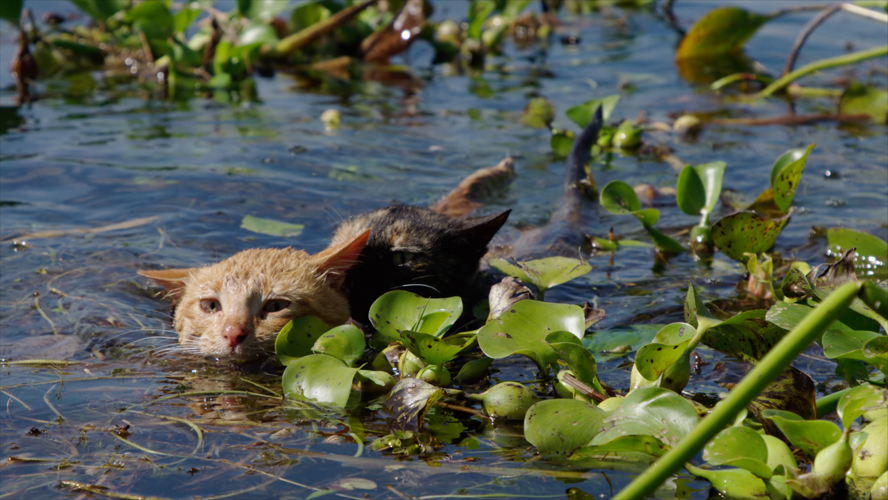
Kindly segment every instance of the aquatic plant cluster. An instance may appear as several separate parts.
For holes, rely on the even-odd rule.
[[[637,246],[652,247],[662,263],[683,253],[705,262],[718,252],[741,264],[746,275],[737,275],[745,300],[706,305],[697,287],[689,282],[682,321],[663,326],[647,344],[604,352],[591,349],[595,325],[607,312],[593,307],[544,301],[548,290],[594,271],[582,258],[550,257],[535,260],[493,259],[489,267],[507,277],[492,288],[487,305],[463,304],[459,297],[429,299],[401,290],[382,295],[369,310],[370,338],[354,325],[327,325],[311,315],[290,322],[276,338],[276,358],[286,367],[281,378],[283,396],[304,411],[377,411],[385,415],[388,429],[367,440],[371,449],[403,459],[440,460],[437,449],[467,428],[461,421],[482,418],[497,425],[517,422],[542,459],[576,469],[621,468],[642,473],[615,498],[643,498],[684,469],[728,498],[824,498],[849,492],[858,498],[888,499],[888,286],[888,243],[875,236],[843,226],[824,231],[832,262],[808,263],[768,253],[794,213],[793,200],[815,145],[789,149],[776,159],[760,195],[748,201],[723,188],[725,161],[686,165],[667,148],[648,142],[645,133],[666,128],[691,139],[708,125],[741,122],[688,113],[667,124],[619,118],[619,94],[575,104],[565,114],[582,129],[600,106],[606,124],[591,152],[594,159],[617,151],[642,151],[679,166],[675,189],[634,186],[617,179],[599,187],[591,167],[581,184],[588,201],[615,215],[634,215],[650,239],[587,236],[585,252],[617,252]],[[106,80],[136,81],[147,99],[181,100],[202,96],[233,103],[259,100],[254,77],[285,70],[307,80],[368,78],[390,83],[412,76],[389,61],[420,38],[433,45],[436,59],[476,68],[510,36],[519,44],[550,38],[559,8],[589,9],[589,2],[543,1],[542,14],[525,12],[531,0],[471,0],[466,22],[429,22],[434,3],[420,0],[316,1],[297,5],[269,0],[238,0],[233,12],[221,12],[206,2],[72,0],[93,22],[66,28],[64,19],[45,18],[42,30],[17,0],[6,0],[0,8],[0,17],[19,25],[20,39],[12,70],[21,102],[42,98],[40,82],[84,67],[101,70]],[[888,47],[853,52],[793,69],[794,55],[779,78],[756,73],[742,55],[742,46],[763,25],[786,11],[761,16],[735,6],[714,9],[686,32],[675,58],[684,77],[719,93],[740,87],[736,98],[753,101],[785,93],[799,99],[830,94],[838,100],[837,112],[772,120],[775,124],[823,121],[886,123],[888,92],[856,82],[843,89],[802,88],[796,81],[815,71],[886,56]],[[685,391],[704,346],[748,365],[749,373],[717,402]],[[832,363],[845,388],[817,399],[814,378],[792,363],[814,343]],[[533,384],[505,381],[489,386],[494,361],[519,356],[528,357],[539,372]],[[634,349],[629,387],[620,388],[599,377],[596,361],[602,354],[628,356]],[[685,228],[657,229],[661,212],[646,201],[671,194],[689,221]],[[836,10],[845,9],[882,22],[887,2],[853,2],[827,8],[805,29],[808,33]],[[551,128],[556,110],[544,97],[529,100],[521,118],[528,127]],[[295,235],[303,228],[249,216],[243,229],[266,234]],[[552,155],[566,157],[575,139],[573,131],[551,129]],[[482,326],[469,330],[457,328],[468,307]],[[328,129],[341,126],[335,109],[321,117]],[[711,221],[719,201],[735,213]],[[202,439],[201,428],[187,420],[168,418],[193,430]],[[97,487],[77,483],[64,486],[101,494]],[[792,53],[797,53],[807,35],[804,31]],[[569,498],[591,497],[575,490]]]

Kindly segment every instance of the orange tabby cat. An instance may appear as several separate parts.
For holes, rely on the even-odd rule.
[[[329,325],[341,325],[349,319],[349,303],[342,288],[346,272],[354,263],[366,245],[371,233],[369,229],[351,240],[328,248],[313,256],[301,250],[286,249],[254,249],[243,251],[223,261],[206,267],[156,271],[139,271],[140,275],[153,279],[170,293],[176,302],[174,322],[182,350],[220,358],[229,357],[241,360],[273,356],[275,339],[279,331],[290,319],[313,314]]]

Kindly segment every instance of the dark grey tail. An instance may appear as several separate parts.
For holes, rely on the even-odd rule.
[[[568,158],[568,168],[565,181],[565,191],[570,190],[576,186],[578,182],[585,178],[585,166],[589,161],[591,157],[591,148],[597,141],[603,122],[602,106],[600,104],[594,113],[592,120],[575,140]]]

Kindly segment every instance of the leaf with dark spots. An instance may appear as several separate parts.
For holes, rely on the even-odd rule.
[[[766,387],[748,406],[749,412],[764,422],[767,433],[776,435],[775,429],[771,427],[763,417],[763,411],[768,410],[779,410],[793,413],[806,420],[816,419],[817,415],[816,408],[816,394],[814,381],[809,375],[793,367],[789,367],[780,374],[777,379]]]
[[[800,148],[787,151],[776,160],[772,168],[771,175],[771,182],[773,193],[774,201],[782,212],[786,213],[791,205],[808,157],[815,145],[811,144],[805,149]]]
[[[854,255],[857,248],[851,248],[845,252],[843,256],[836,262],[831,264],[821,264],[813,268],[806,276],[808,282],[812,284],[816,287],[827,291],[831,291],[846,283],[858,281],[855,271],[854,260]]]
[[[745,261],[744,253],[758,254],[766,251],[772,247],[777,237],[789,220],[790,215],[777,219],[768,219],[753,212],[739,212],[719,220],[712,228],[712,238],[717,247],[729,257],[737,261]]]
[[[541,401],[532,406],[526,414],[524,422],[524,432],[526,440],[534,445],[542,455],[558,455],[565,456],[569,455],[582,446],[587,445],[601,429],[601,425],[606,413],[590,403],[578,400],[562,399]]]
[[[447,340],[437,338],[431,335],[424,333],[409,331],[402,331],[401,337],[407,349],[425,362],[430,365],[441,365],[453,359],[461,352],[469,348],[475,344],[476,337],[472,337],[464,343],[458,344],[454,344]]]
[[[741,51],[744,42],[754,35],[761,26],[773,17],[755,14],[736,7],[720,7],[709,12],[697,21],[682,39],[676,54],[676,61],[691,58],[705,56],[715,56]]]
[[[446,394],[445,390],[432,385],[419,379],[413,378],[406,378],[397,382],[385,402],[385,408],[395,417],[389,421],[390,428],[394,431],[404,431],[417,432],[422,428],[424,416],[430,407],[437,401]]]
[[[701,343],[726,354],[733,355],[745,360],[753,362],[761,358],[786,335],[786,330],[770,323],[765,319],[768,311],[764,310],[753,310],[735,316],[709,329],[703,335]]]

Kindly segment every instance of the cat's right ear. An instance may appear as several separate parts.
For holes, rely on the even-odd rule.
[[[172,269],[170,270],[154,270],[156,271],[142,270],[138,271],[138,274],[152,279],[164,288],[172,295],[178,295],[184,289],[186,281],[192,269]]]
[[[338,246],[326,249],[314,257],[321,259],[318,270],[319,276],[323,276],[327,283],[335,288],[339,288],[342,284],[344,280],[346,272],[357,262],[360,255],[369,240],[373,228],[369,228],[349,242],[343,244]]]

